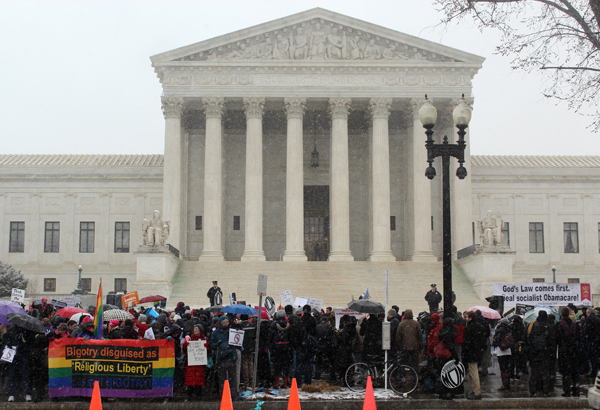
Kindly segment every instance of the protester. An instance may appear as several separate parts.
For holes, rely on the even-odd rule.
[[[216,362],[219,381],[220,394],[222,395],[224,379],[229,381],[229,383],[231,396],[233,400],[237,400],[237,389],[236,382],[237,378],[236,369],[237,353],[233,346],[230,346],[228,342],[229,338],[229,318],[226,316],[222,316],[219,321],[219,326],[213,333],[210,342],[210,346],[213,351],[216,352]]]
[[[303,383],[309,386],[312,382],[312,376],[315,354],[318,348],[318,342],[316,338],[316,319],[311,315],[312,309],[309,305],[304,305],[302,310],[303,314],[300,321],[302,328],[302,332],[301,341],[298,345],[296,352],[296,371],[295,375],[297,382],[301,387]]]
[[[398,326],[395,335],[395,339],[401,364],[409,365],[414,368],[417,368],[420,362],[419,357],[423,349],[423,339],[421,325],[413,319],[413,313],[411,309],[406,309],[404,312],[404,319]],[[394,338],[394,333],[392,333],[392,338]]]
[[[554,334],[553,330],[548,321],[547,311],[541,310],[532,326],[527,342],[527,354],[530,365],[530,376],[529,385],[530,397],[534,397],[540,386],[545,396],[549,397],[553,388],[550,375],[554,370],[550,368],[550,356],[556,355],[556,348]]]
[[[573,396],[578,397],[580,393],[579,388],[580,387],[579,380],[580,370],[581,366],[579,354],[579,329],[570,317],[569,308],[563,307],[560,311],[561,320],[556,324],[556,340],[558,347],[558,364],[559,370],[563,377],[562,385],[563,385],[562,397],[569,397]]]
[[[466,313],[467,318],[463,341],[463,346],[462,357],[463,361],[467,366],[472,392],[467,397],[467,399],[474,400],[481,400],[481,391],[478,367],[478,363],[482,360],[484,352],[486,348],[486,330],[481,323],[477,319],[476,313],[470,311]]]
[[[493,346],[497,347],[496,352],[500,369],[502,381],[502,385],[499,391],[501,392],[510,390],[511,370],[511,349],[514,345],[514,339],[512,335],[508,318],[502,318],[496,328]]]
[[[35,334],[32,332],[12,324],[3,336],[2,341],[5,346],[16,347],[16,351],[13,360],[9,365],[8,386],[8,402],[14,402],[15,398],[17,375],[20,375],[21,383],[21,391],[25,396],[25,401],[29,402],[33,400],[30,394],[30,366],[29,362],[30,354],[34,344]]]
[[[187,388],[188,397],[191,398],[193,397],[198,398],[202,395],[202,388],[206,385],[205,372],[205,365],[187,365],[185,373],[185,385]],[[185,341],[183,347],[183,351],[187,354],[190,341],[203,341],[206,348],[210,347],[204,335],[202,326],[198,324],[194,328],[192,335],[185,337]]]

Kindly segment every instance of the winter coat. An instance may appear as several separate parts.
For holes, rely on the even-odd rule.
[[[124,326],[121,333],[122,333],[122,338],[125,339],[131,339],[135,340],[139,339],[139,335],[137,331],[131,326]]]
[[[423,339],[421,325],[416,321],[413,318],[412,310],[408,309],[405,312],[404,319],[398,326],[396,333],[396,346],[399,351],[421,351],[423,348]]]
[[[425,299],[429,305],[430,309],[437,309],[439,306],[439,304],[442,300],[442,296],[440,292],[436,290],[429,290],[426,294]]]
[[[333,350],[333,345],[334,341],[335,331],[334,327],[328,323],[324,322],[316,325],[316,337],[319,343],[318,353],[321,354],[331,353]]]
[[[371,314],[368,320],[362,322],[360,331],[360,335],[364,336],[363,345],[363,355],[371,355],[382,356],[382,323],[375,314]]]
[[[438,335],[440,342],[444,344],[450,351],[452,355],[452,357],[456,359],[458,356],[456,350],[456,340],[458,333],[458,329],[453,323],[448,325],[444,324],[441,329],[439,329]]]
[[[336,340],[335,359],[336,369],[345,370],[353,362],[352,357],[352,346],[354,341],[357,336],[357,321],[350,319],[341,325],[341,330],[338,332]]]
[[[118,326],[113,329],[114,330],[109,331],[105,338],[110,340],[123,339],[122,332],[122,331]]]
[[[390,324],[390,353],[395,356],[391,357],[395,357],[397,350],[396,338],[397,330],[399,326],[400,322],[398,318],[395,316],[389,320]]]
[[[279,319],[277,319],[271,324],[269,332],[269,344],[272,351],[274,344],[290,344],[290,332],[291,326],[284,317]]]
[[[223,293],[222,292],[220,287],[216,287],[216,289],[214,286],[210,288],[207,293],[207,296],[210,300],[211,307],[215,305],[215,296],[217,292]]]
[[[442,328],[443,324],[438,314],[435,313],[430,316],[431,322],[431,330],[428,335],[427,340],[427,354],[432,357],[437,357],[434,352],[435,347],[439,342],[440,344],[439,331]]]
[[[462,353],[463,363],[473,363],[480,362],[482,359],[487,346],[486,330],[481,322],[474,320],[467,323],[464,334]]]
[[[574,369],[578,367],[580,359],[579,348],[579,329],[576,323],[569,318],[563,318],[555,325],[556,333],[556,340],[558,347],[558,363],[559,371],[563,374],[570,373]]]
[[[527,356],[529,361],[533,363],[540,363],[546,361],[550,361],[554,359],[556,352],[555,330],[547,321],[542,321],[538,319],[533,324],[527,340]],[[537,349],[535,341],[543,338],[545,341],[545,347],[541,349]]]
[[[302,339],[303,332],[302,323],[299,317],[293,314],[287,316],[288,321],[290,325],[290,328],[288,338],[289,342],[293,348],[300,346]]]
[[[205,366],[201,365],[197,365],[193,366],[188,365],[186,369],[185,376],[185,386],[205,386]],[[206,340],[204,335],[191,334],[191,341],[196,341],[200,340],[205,342],[204,346],[208,348],[208,342]],[[189,342],[186,340],[183,346],[184,353],[187,353]]]
[[[587,316],[583,323],[581,330],[581,335],[584,340],[588,343],[592,343],[600,346],[600,318],[594,314],[592,314]]]
[[[210,348],[219,355],[218,350],[225,349],[229,347],[228,340],[229,342],[229,327],[224,328],[222,324],[226,319],[229,320],[225,315],[219,321],[219,327],[212,334],[210,341]],[[232,361],[238,361],[237,352],[235,348],[231,348],[229,354],[225,357],[218,358],[219,362]]]

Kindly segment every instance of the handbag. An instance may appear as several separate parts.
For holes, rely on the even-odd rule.
[[[514,346],[515,342],[513,337],[511,333],[506,333],[502,338],[499,343],[498,346],[501,350],[505,350],[510,348]]]
[[[452,355],[450,351],[443,342],[440,342],[435,346],[433,351],[435,356],[439,358],[444,360],[448,360]]]

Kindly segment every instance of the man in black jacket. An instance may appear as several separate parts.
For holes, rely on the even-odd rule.
[[[431,284],[431,289],[426,294],[425,299],[429,305],[430,313],[435,313],[439,307],[439,304],[442,300],[442,296],[438,290],[437,292],[436,284]]]
[[[302,317],[299,319],[302,327],[302,333],[301,340],[296,349],[296,362],[295,377],[299,385],[303,385],[303,376],[304,378],[304,384],[310,385],[312,381],[312,374],[315,355],[318,347],[318,342],[316,338],[316,321],[314,317],[312,317],[312,309],[310,305],[304,305]]]
[[[474,400],[481,400],[481,393],[478,367],[478,363],[482,360],[487,344],[487,330],[479,320],[478,322],[476,313],[471,311],[467,313],[467,324],[465,328],[464,334],[462,354],[463,362],[467,364],[472,393],[467,396],[467,399]]]
[[[555,333],[548,320],[547,312],[542,310],[538,314],[538,316],[531,329],[527,342],[527,349],[531,372],[529,383],[530,392],[530,396],[534,397],[539,386],[541,383],[543,391],[546,396],[551,396],[552,386],[550,375],[550,367],[551,357],[556,355]]]
[[[217,281],[213,281],[213,287],[210,288],[207,293],[207,297],[209,298],[211,306],[215,306],[216,304],[215,297],[218,293],[222,294],[221,288],[217,286],[218,282]]]

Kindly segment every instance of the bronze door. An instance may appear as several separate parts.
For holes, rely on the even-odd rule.
[[[329,186],[304,186],[304,241],[305,251],[309,261],[326,261],[329,254]]]

